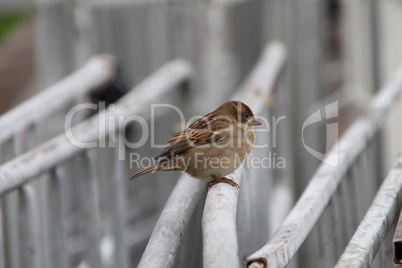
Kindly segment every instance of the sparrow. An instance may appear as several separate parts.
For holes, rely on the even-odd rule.
[[[214,111],[205,115],[191,124],[189,127],[175,134],[166,141],[170,144],[155,158],[156,163],[133,175],[131,179],[135,178],[150,172],[160,171],[179,170],[184,172],[197,179],[208,182],[208,188],[220,182],[227,183],[238,188],[238,184],[225,176],[232,173],[239,168],[251,151],[255,140],[255,133],[252,127],[262,124],[254,118],[254,114],[248,106],[242,102],[238,101],[230,101],[221,105]]]

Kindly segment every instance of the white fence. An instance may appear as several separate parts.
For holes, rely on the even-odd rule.
[[[294,0],[190,1],[50,1],[37,1],[38,12],[36,57],[39,85],[57,84],[0,117],[0,167],[1,225],[0,264],[4,267],[207,267],[382,267],[392,265],[392,247],[398,240],[391,241],[401,203],[399,165],[395,165],[381,187],[385,147],[381,139],[383,124],[392,105],[399,102],[402,88],[401,71],[381,89],[368,107],[366,101],[381,83],[379,57],[381,49],[376,1],[363,2]],[[228,99],[243,100],[257,114],[279,123],[279,116],[285,117],[276,133],[277,148],[272,145],[274,133],[258,133],[257,140],[271,145],[267,148],[253,150],[251,157],[265,157],[274,153],[286,159],[286,170],[241,168],[232,177],[241,185],[240,190],[219,183],[207,191],[204,183],[173,172],[162,172],[133,181],[127,180],[137,167],[130,167],[130,155],[152,156],[157,154],[149,142],[139,148],[127,148],[124,141],[141,139],[141,126],[116,120],[111,128],[105,119],[140,115],[155,127],[155,141],[161,143],[167,138],[166,133],[177,130],[175,112],[163,110],[151,118],[150,106],[156,102],[174,104],[188,116],[206,113]],[[306,119],[320,108],[328,118],[338,117],[340,128],[347,129],[322,163],[306,150],[303,142],[321,152],[325,147],[326,122],[312,124],[306,137],[300,132]],[[115,104],[103,107],[91,95],[103,91],[118,79],[116,61],[120,62],[121,72],[135,87]],[[77,113],[72,119],[72,129],[64,125],[67,113],[82,103],[98,106]],[[86,143],[95,143],[94,148],[80,148],[71,143],[71,137]],[[105,52],[115,56],[98,56],[79,69],[88,56]],[[339,111],[329,104],[338,101]],[[366,112],[361,113],[351,108],[364,108]],[[386,8],[397,4],[385,1]],[[267,43],[272,38],[281,41]],[[385,34],[384,39],[394,40]]]
[[[154,230],[140,263],[138,267],[161,267],[172,266],[183,238],[184,233],[196,206],[207,186],[184,175],[180,179],[169,198]],[[209,190],[204,210],[203,225],[203,262],[205,267],[238,267],[239,263],[236,226],[236,213],[238,190],[224,185],[216,185]],[[266,102],[271,96],[271,92],[285,60],[285,49],[281,43],[274,43],[266,47],[262,56],[246,82],[233,99],[244,101],[249,104],[252,110],[260,114],[267,109]],[[253,180],[241,188],[249,192],[247,197],[258,195],[262,187],[261,183],[266,183],[270,181]],[[240,204],[246,209],[254,208],[259,213],[265,213],[266,207],[263,201],[259,206],[249,199],[247,203]],[[195,238],[186,241],[182,247],[190,247],[196,243]],[[266,170],[259,169],[260,176],[267,177]],[[262,228],[268,233],[268,223]],[[238,236],[250,236],[251,234],[242,233]],[[259,134],[258,138],[267,139]],[[236,180],[240,184],[240,175]],[[262,153],[267,154],[268,148]],[[249,231],[244,228],[244,232]]]
[[[119,161],[119,152],[125,152],[119,145],[121,140],[119,130],[124,126],[122,121],[110,128],[100,128],[102,112],[96,115],[37,147],[3,164],[0,169],[1,193],[6,204],[13,205],[2,218],[5,226],[3,234],[4,240],[3,250],[5,267],[68,267],[76,259],[93,267],[103,267],[107,257],[101,250],[102,239],[110,238],[115,246],[113,262],[118,267],[125,267],[127,262],[127,251],[124,240],[125,223],[124,188],[123,184],[127,178]],[[137,114],[149,104],[188,80],[191,74],[191,68],[186,62],[176,61],[166,65],[136,87],[116,104],[114,110],[105,112],[104,117],[119,116],[128,116]],[[101,160],[99,154],[95,149],[89,150],[71,143],[72,136],[79,141],[100,143],[103,139],[111,137],[117,144],[109,155]],[[107,178],[113,180],[110,184],[111,188],[107,189],[109,195],[107,199],[111,207],[108,216],[100,207],[102,189],[100,189],[102,164],[112,171],[113,175]],[[46,187],[40,188],[38,193],[33,181],[38,178],[47,182]],[[105,217],[112,217],[112,230],[105,230]],[[24,108],[30,103],[42,103],[30,101],[19,106]],[[41,100],[46,98],[46,90],[42,95]],[[71,83],[74,79],[67,85],[80,88]],[[102,76],[97,75],[97,79],[101,82]],[[17,194],[11,197],[9,192]],[[78,238],[74,232],[79,232]],[[78,259],[74,254],[79,254]]]
[[[0,127],[2,131],[0,137],[0,163],[6,162],[38,145],[62,131],[65,115],[74,105],[89,99],[92,93],[104,90],[107,85],[114,78],[116,65],[115,60],[110,56],[104,55],[94,57],[86,64],[75,72],[51,87],[46,89],[36,96],[16,107],[0,117]],[[2,219],[2,236],[1,250],[3,258],[1,263],[2,267],[14,267],[28,265],[40,265],[38,256],[41,246],[38,239],[39,219],[43,212],[44,207],[38,207],[38,202],[32,185],[21,187],[13,193],[5,195],[1,198]],[[73,123],[83,120],[86,114],[78,114]],[[8,186],[18,183],[10,180]],[[39,169],[35,166],[31,171]],[[36,187],[37,191],[44,187]],[[19,247],[23,243],[26,247]],[[22,177],[18,177],[21,183]],[[8,190],[3,187],[3,191]]]
[[[304,247],[309,247],[308,257],[312,264],[316,263],[321,267],[332,267],[335,263],[353,234],[372,200],[382,179],[377,172],[378,164],[375,144],[379,129],[383,123],[391,106],[399,101],[402,90],[402,72],[398,71],[395,76],[373,99],[366,114],[354,122],[326,156],[301,197],[278,230],[263,248],[247,258],[248,265],[252,267],[284,267],[289,263],[300,247],[306,240],[308,235],[311,239],[310,245],[306,243]],[[386,258],[382,255],[381,262],[387,263]],[[352,251],[357,249],[352,246],[347,250]],[[375,256],[376,251],[372,248],[371,253]],[[350,267],[342,266],[342,261],[339,267]]]
[[[120,158],[126,154],[123,141],[126,126],[124,120],[109,129],[102,127],[102,118],[142,114],[147,106],[179,86],[188,84],[192,71],[187,62],[176,61],[166,65],[142,82],[116,103],[113,109],[109,107],[58,136],[3,164],[0,168],[0,192],[3,197],[3,251],[4,267],[66,267],[80,265],[95,267],[130,267],[129,248],[134,245],[128,237],[135,236],[143,227],[131,227],[127,224],[129,203],[127,197],[127,165]],[[399,181],[398,164],[380,190],[377,197],[353,238],[352,237],[380,184],[376,166],[376,143],[379,129],[391,106],[398,101],[402,87],[402,75],[400,71],[375,97],[365,115],[356,120],[329,152],[301,197],[280,227],[264,247],[249,256],[245,261],[247,267],[283,267],[289,264],[300,248],[307,247],[306,262],[324,267],[350,267],[365,267],[369,264],[381,266],[393,260],[388,250],[383,250],[374,258],[383,238],[396,218],[399,202]],[[269,219],[267,205],[271,200],[268,193],[278,191],[269,184],[274,175],[265,169],[239,169],[233,177],[241,186],[240,190],[225,184],[214,185],[208,192],[202,222],[203,247],[187,249],[196,244],[197,235],[187,239],[185,233],[193,233],[197,225],[191,222],[196,206],[206,189],[206,185],[187,176],[180,178],[161,213],[138,267],[168,267],[185,265],[178,258],[183,250],[203,255],[203,267],[240,267],[249,250],[256,247],[262,236],[266,237],[274,220]],[[258,114],[268,114],[267,101],[272,98],[272,91],[285,61],[285,47],[276,41],[268,45],[247,80],[232,98],[244,101]],[[7,118],[18,117],[20,111],[37,110],[54,98],[58,98],[65,88],[70,88],[85,73],[95,81],[78,84],[88,90],[98,87],[114,76],[109,64],[104,70],[105,63],[99,58],[54,87],[54,91],[45,91],[34,99],[28,101],[2,117],[0,122],[9,122]],[[2,140],[22,132],[38,120],[32,112],[23,115],[32,121],[16,128]],[[95,142],[94,149],[79,147],[71,142],[71,137],[89,144]],[[103,153],[100,144],[106,138],[114,144]],[[255,150],[254,154],[268,155],[270,148]],[[71,91],[61,100],[77,97],[76,91]],[[35,186],[35,179],[48,182],[42,187]],[[257,139],[264,140],[270,137],[259,132]],[[374,226],[372,217],[385,219]],[[44,119],[48,114],[42,111],[38,119]],[[93,72],[99,70],[106,75],[100,76]],[[102,203],[107,204],[107,209],[102,208]],[[139,219],[136,224],[142,224],[143,219]],[[363,260],[358,262],[355,254]],[[361,249],[364,242],[370,243]]]

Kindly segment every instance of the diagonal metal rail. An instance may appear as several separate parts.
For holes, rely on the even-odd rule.
[[[63,133],[38,147],[0,166],[0,195],[27,183],[32,180],[37,176],[52,169],[58,164],[86,150],[85,148],[75,146],[69,140],[66,134]],[[180,60],[176,60],[165,65],[129,92],[116,103],[116,109],[112,111],[107,110],[103,116],[106,118],[110,117],[127,116],[138,114],[148,105],[165,94],[174,89],[180,84],[188,80],[192,73],[192,68],[187,62]],[[92,143],[104,138],[117,129],[110,128],[103,132],[99,128],[100,115],[96,115],[74,127],[71,130],[77,140]],[[115,126],[120,128],[121,126],[117,124]]]
[[[19,206],[17,212],[18,226],[9,226],[12,233],[8,232],[6,237],[11,238],[11,243],[7,244],[6,265],[12,267],[29,263],[34,267],[43,267],[44,260],[41,252],[43,245],[39,246],[41,230],[50,231],[48,250],[53,253],[49,257],[50,265],[67,268],[68,262],[67,238],[65,202],[65,186],[58,170],[71,159],[75,164],[74,172],[69,174],[80,178],[76,195],[86,199],[80,211],[86,215],[82,219],[88,227],[84,235],[81,235],[77,247],[81,247],[83,257],[90,267],[103,267],[103,263],[100,245],[102,233],[100,207],[97,189],[99,181],[98,166],[96,151],[89,148],[100,145],[108,137],[116,140],[122,140],[121,131],[116,135],[117,130],[121,130],[125,125],[125,120],[131,116],[139,114],[152,103],[184,83],[188,82],[192,74],[192,67],[186,61],[176,60],[164,65],[114,104],[114,109],[104,109],[96,115],[69,129],[64,133],[0,166],[0,197],[13,190],[11,194],[18,193]],[[112,240],[116,243],[113,255],[115,267],[127,267],[128,258],[126,250],[125,229],[126,225],[124,210],[124,184],[127,178],[121,171],[120,146],[113,148],[116,154],[110,160],[116,170],[110,190],[113,221],[113,229],[110,234]],[[46,193],[51,201],[46,204],[50,218],[39,224],[40,214],[36,205],[38,197],[31,183],[34,179],[39,177],[49,182],[49,187]],[[79,141],[96,144],[90,147],[80,147],[70,142],[71,134]],[[102,122],[113,117],[117,122],[105,128]],[[19,239],[14,244],[16,234]],[[116,120],[123,116],[123,120]]]
[[[54,115],[66,110],[76,102],[87,98],[90,94],[101,90],[114,79],[116,71],[116,61],[114,57],[101,53],[90,58],[86,64],[55,84],[49,87],[0,116],[0,164],[20,154],[38,143],[37,137],[44,131],[37,128],[39,124],[45,122]],[[32,185],[25,185],[13,194],[17,196],[8,195],[1,199],[1,215],[0,224],[4,233],[0,248],[1,254],[6,243],[9,254],[1,256],[0,265],[14,267],[19,261],[22,266],[27,266],[28,262],[33,267],[42,267],[40,256],[44,246],[38,245],[39,237],[39,218],[40,208],[37,202],[38,197]],[[59,252],[58,256],[63,259],[63,253]],[[56,131],[57,127],[53,127],[52,131]],[[19,239],[14,238],[19,234]],[[19,201],[20,205],[16,205]]]
[[[351,268],[354,267],[359,268],[370,267],[379,249],[384,238],[389,230],[391,225],[397,216],[402,200],[402,157],[400,157],[389,173],[379,190],[372,204],[336,265],[335,268],[347,267]]]
[[[161,267],[172,267],[179,248],[181,244],[182,238],[196,205],[205,189],[205,184],[190,178],[184,174],[179,180],[169,198],[155,227],[145,251],[138,267],[152,267],[156,268]],[[260,111],[265,105],[277,78],[284,65],[286,52],[283,44],[278,42],[272,42],[267,45],[260,59],[252,71],[250,76],[243,88],[234,96],[234,99],[239,100],[251,105],[251,108]],[[238,259],[237,252],[228,256]],[[222,266],[225,267],[236,267],[234,266]],[[235,195],[238,193],[230,193]]]
[[[209,189],[205,203],[204,212],[202,223],[203,233],[203,263],[204,267],[239,267],[238,244],[236,225],[236,215],[239,189],[226,184],[221,183],[215,185]],[[234,96],[234,100],[240,100],[248,104],[255,114],[261,114],[266,107],[268,99],[271,98],[273,89],[285,61],[286,52],[284,47],[277,43],[273,43],[267,47],[248,80],[245,83],[239,93]],[[232,178],[241,186],[242,173],[243,169],[239,169]]]
[[[290,261],[304,241],[318,220],[350,166],[360,153],[366,148],[366,144],[373,138],[384,121],[384,119],[393,104],[397,103],[402,93],[402,68],[400,68],[392,79],[373,99],[366,114],[354,122],[326,156],[323,162],[318,169],[300,198],[281,226],[264,247],[257,251],[247,258],[246,263],[247,267],[285,267]],[[337,165],[332,166],[325,163],[337,163]]]
[[[115,75],[116,67],[116,61],[111,55],[98,55],[92,57],[84,66],[52,86],[42,91],[38,94],[12,109],[0,117],[0,144],[29,127],[34,123],[48,117],[48,116],[56,111],[66,103],[72,100],[77,99],[98,89],[111,81]]]

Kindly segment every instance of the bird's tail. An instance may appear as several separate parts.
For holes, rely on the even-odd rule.
[[[150,172],[155,171],[156,171],[158,167],[157,164],[155,164],[136,173],[130,178],[130,180],[138,177]]]

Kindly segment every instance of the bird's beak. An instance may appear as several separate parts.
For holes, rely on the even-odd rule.
[[[263,124],[262,123],[254,118],[252,118],[248,120],[248,122],[250,126],[255,126]]]

